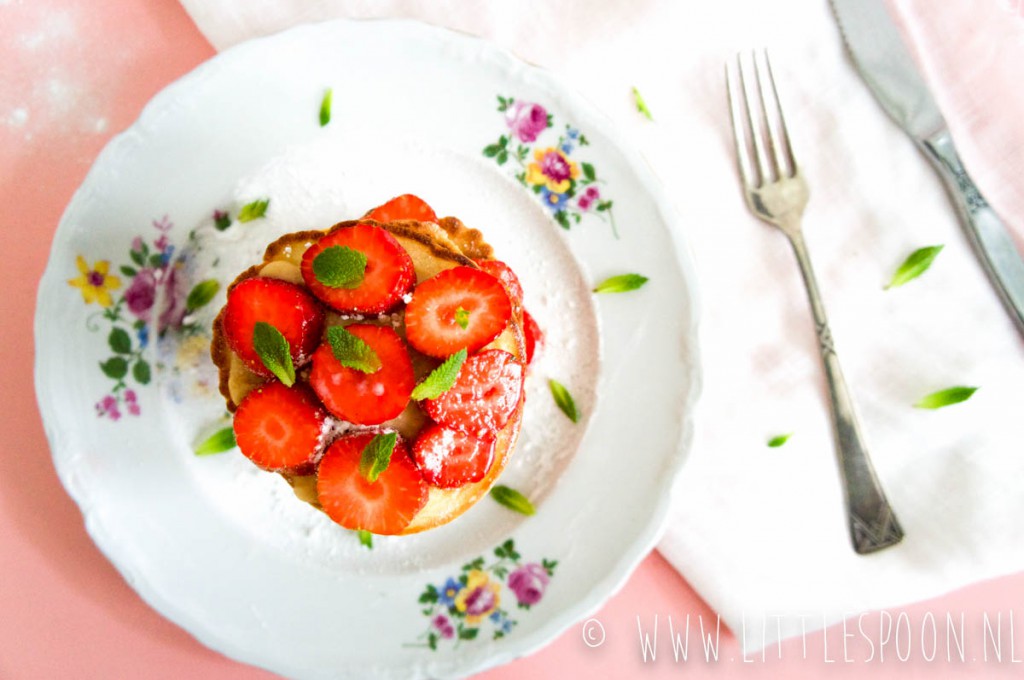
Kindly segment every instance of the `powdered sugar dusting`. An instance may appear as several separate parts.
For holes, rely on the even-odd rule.
[[[527,376],[525,410],[519,443],[500,481],[527,495],[539,508],[576,452],[595,406],[600,353],[597,319],[587,281],[550,216],[516,184],[476,157],[434,148],[422,143],[347,137],[341,129],[328,131],[314,143],[292,148],[237,183],[233,197],[226,201],[237,207],[261,197],[271,198],[265,218],[217,232],[210,221],[197,229],[201,265],[197,280],[211,276],[227,281],[261,258],[266,244],[283,234],[305,229],[322,229],[356,216],[400,193],[412,192],[426,199],[440,214],[457,216],[470,227],[479,227],[497,255],[517,272],[525,292],[525,305],[544,332],[544,346]],[[524,519],[485,498],[450,525],[409,537],[376,537],[373,552],[364,549],[350,532],[332,523],[323,513],[295,498],[294,492],[280,476],[260,472],[238,453],[189,462],[198,483],[254,539],[329,568],[355,573],[406,573],[488,550]],[[583,417],[574,425],[556,407],[546,384],[551,377],[568,386]],[[220,406],[211,400],[205,407],[215,413]],[[337,436],[337,421],[324,437]]]

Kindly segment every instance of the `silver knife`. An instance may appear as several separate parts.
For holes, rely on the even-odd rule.
[[[883,108],[913,139],[939,173],[954,203],[967,236],[990,279],[1020,332],[1024,336],[1024,263],[1007,229],[975,185],[962,164],[944,120],[903,41],[898,29],[885,6],[885,0],[831,0],[832,8],[853,62]]]

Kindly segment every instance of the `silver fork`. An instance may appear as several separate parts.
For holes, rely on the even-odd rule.
[[[762,52],[760,60],[754,52],[747,61],[738,55],[734,66],[726,65],[726,84],[738,165],[747,204],[757,217],[778,227],[789,239],[800,267],[817,330],[820,351],[828,383],[836,450],[842,479],[850,533],[854,548],[858,554],[871,553],[899,543],[903,537],[903,532],[882,489],[869,457],[865,441],[839,364],[825,312],[801,229],[801,220],[809,195],[807,184],[800,172],[792,151],[767,52]],[[753,70],[753,83],[749,84],[743,72]]]

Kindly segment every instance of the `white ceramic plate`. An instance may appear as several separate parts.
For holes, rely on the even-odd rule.
[[[157,95],[136,124],[106,147],[62,218],[40,290],[36,321],[38,398],[60,478],[81,508],[93,539],[147,602],[209,646],[237,659],[294,677],[430,677],[468,674],[531,652],[598,606],[621,585],[658,536],[687,446],[698,383],[694,278],[671,211],[645,165],[591,109],[542,71],[483,41],[409,22],[340,22],[303,27],[228,50]],[[501,481],[527,494],[538,505],[535,517],[520,516],[486,499],[447,527],[411,538],[377,538],[372,551],[294,496],[279,477],[258,471],[236,451],[197,458],[194,444],[227,422],[207,352],[210,320],[224,300],[223,288],[281,232],[327,227],[407,191],[479,229],[522,278],[528,307],[547,334],[540,360],[531,369],[522,441]],[[591,295],[595,283],[623,272],[650,277],[644,288],[621,294]],[[546,384],[551,377],[567,385],[582,415],[574,425],[556,407]],[[189,311],[186,297],[200,281],[220,283],[214,299]],[[244,223],[235,219],[242,206],[261,197],[271,200],[264,217]],[[333,92],[330,122],[321,127],[318,112],[326,88]],[[218,231],[215,211],[225,212],[233,224]]]

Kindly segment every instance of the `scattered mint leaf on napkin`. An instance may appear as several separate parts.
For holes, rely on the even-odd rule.
[[[343,326],[333,326],[327,329],[327,339],[335,359],[344,366],[368,374],[372,374],[381,368],[382,364],[378,356],[366,342],[349,332]]]
[[[321,127],[325,126],[330,122],[331,118],[332,88],[327,88],[323,96],[319,112],[319,122]]]
[[[214,433],[197,446],[194,452],[196,456],[205,456],[225,452],[235,448],[236,444],[234,431],[232,426],[228,426]]]
[[[553,379],[549,379],[549,387],[556,404],[569,419],[574,423],[578,422],[579,416],[572,396],[565,386]]]
[[[390,463],[391,456],[397,441],[397,433],[391,432],[384,434],[378,434],[369,442],[362,452],[359,467],[359,473],[370,483],[376,482],[380,474],[386,470]]]
[[[771,448],[775,448],[783,446],[789,439],[792,435],[792,433],[777,435],[769,439],[766,445]]]
[[[934,260],[944,246],[938,245],[919,248],[911,253],[899,267],[894,274],[890,282],[886,285],[885,289],[901,286],[919,276],[929,269]]]
[[[648,119],[653,121],[653,117],[644,100],[636,87],[632,86],[632,92],[637,111]]]
[[[360,544],[364,546],[369,549],[373,549],[373,534],[366,530],[358,530],[357,533]]]
[[[195,285],[187,296],[186,305],[187,310],[191,312],[199,309],[209,303],[220,289],[220,283],[215,279],[208,279]]]
[[[271,324],[260,321],[255,323],[253,334],[253,341],[254,349],[264,365],[271,372],[285,385],[291,387],[295,380],[295,370],[290,354],[290,347],[286,338]]]
[[[264,217],[271,199],[259,199],[243,206],[239,212],[237,218],[239,222],[246,223]]]
[[[449,357],[436,368],[420,383],[414,389],[411,395],[412,400],[434,399],[450,389],[454,385],[463,364],[467,358],[468,354],[466,349],[462,349]]]
[[[936,409],[966,401],[977,391],[978,387],[955,386],[932,393],[924,397],[913,405],[917,408],[928,409]]]
[[[316,280],[326,286],[333,288],[353,289],[359,286],[364,280],[367,258],[362,252],[345,246],[330,246],[313,258],[312,267]]]
[[[638,289],[644,285],[650,279],[646,277],[635,273],[631,273],[614,276],[609,278],[597,285],[593,290],[594,293],[619,293],[626,292]]]
[[[507,486],[501,485],[496,485],[489,492],[491,497],[500,504],[514,511],[528,516],[534,515],[536,511],[532,503],[521,493]]]

